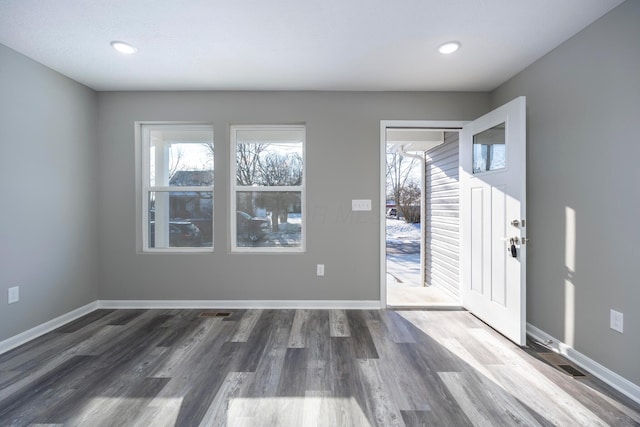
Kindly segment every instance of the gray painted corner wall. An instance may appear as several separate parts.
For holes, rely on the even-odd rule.
[[[2,185],[2,206],[0,216],[0,341],[43,323],[97,299],[97,240],[96,127],[97,97],[95,92],[0,44],[0,141],[2,154],[0,158],[0,181]],[[7,305],[7,288],[20,286],[20,302]]]
[[[528,171],[528,236],[532,239],[528,251],[527,316],[529,322],[548,333],[572,345],[577,350],[640,386],[640,371],[637,358],[640,353],[640,251],[637,246],[640,239],[640,186],[638,128],[640,113],[640,2],[628,0],[493,92],[493,103],[497,106],[519,95],[526,95],[528,111]],[[624,312],[624,335],[609,329],[609,309]]]
[[[490,102],[489,93],[374,93],[340,92],[113,92],[99,94],[100,276],[99,299],[274,300],[379,300],[379,232],[380,120],[398,119],[457,120],[472,119],[487,111]],[[134,121],[200,121],[213,123],[215,146],[214,245],[214,254],[141,254],[136,252]],[[307,251],[303,254],[229,254],[229,125],[254,124],[305,123],[307,130],[306,156],[307,202]],[[374,207],[371,212],[351,212],[351,199],[371,199]],[[321,278],[315,275],[317,262],[326,265],[326,275]]]

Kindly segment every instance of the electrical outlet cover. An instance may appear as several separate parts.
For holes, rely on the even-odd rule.
[[[17,286],[10,288],[8,290],[8,304],[10,304],[15,303],[19,301],[19,288],[20,287]]]
[[[615,310],[610,310],[610,328],[618,332],[623,333],[623,313],[619,312]]]

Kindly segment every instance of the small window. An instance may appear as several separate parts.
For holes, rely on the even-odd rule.
[[[506,149],[505,124],[503,123],[492,128],[488,129],[473,136],[473,174],[506,168]]]
[[[141,128],[142,164],[142,237],[144,251],[175,252],[211,251],[213,247],[213,183],[214,171],[213,128],[207,125],[150,125],[142,124]]]
[[[303,252],[305,247],[305,229],[304,206],[305,201],[304,170],[304,156],[305,126],[233,126],[231,130],[232,146],[232,171],[231,230],[232,250],[240,252]]]

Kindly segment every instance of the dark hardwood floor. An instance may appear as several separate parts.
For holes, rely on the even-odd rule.
[[[495,426],[507,425],[618,426],[640,426],[640,407],[590,376],[572,377],[552,365],[559,359],[534,345],[521,350],[465,311],[420,311],[262,310],[99,310],[0,356],[0,425],[165,426]]]

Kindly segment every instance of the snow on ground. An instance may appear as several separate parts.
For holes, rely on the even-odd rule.
[[[414,224],[406,223],[404,220],[392,218],[386,218],[386,235],[387,241],[395,241],[399,242],[410,241],[420,241],[420,223]]]
[[[301,243],[301,214],[289,213],[287,218],[287,222],[279,223],[279,230],[276,232],[272,231],[268,232],[262,242],[252,244],[252,246],[265,247],[298,247]]]
[[[387,280],[387,285],[390,287],[420,286],[420,253],[418,247],[417,252],[411,253],[404,253],[401,251],[388,251],[386,258]],[[403,220],[392,218],[386,218],[386,235],[387,245],[395,246],[412,243],[420,243],[421,228],[419,224],[413,224],[407,223]]]

